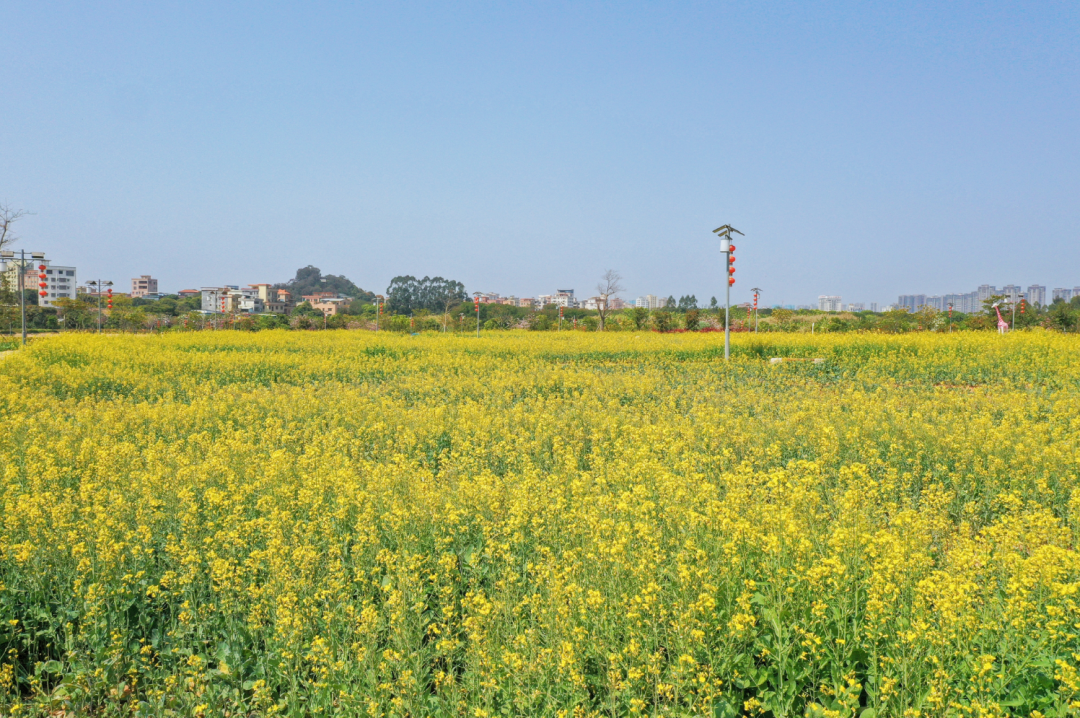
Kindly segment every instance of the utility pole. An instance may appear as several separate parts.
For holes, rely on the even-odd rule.
[[[735,259],[733,254],[735,247],[731,242],[733,233],[745,236],[742,232],[728,225],[724,225],[712,231],[719,237],[721,244],[721,251],[724,255],[727,279],[726,283],[725,316],[725,361],[729,361],[730,355],[730,288],[735,282],[734,276],[735,271],[734,264]]]

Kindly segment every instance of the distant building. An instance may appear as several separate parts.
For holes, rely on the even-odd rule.
[[[5,257],[0,264],[0,273],[3,277],[5,285],[13,291],[18,291],[21,274],[23,289],[31,289],[38,293],[38,305],[43,306],[52,306],[57,299],[76,299],[77,275],[75,267],[53,265],[51,260],[45,258],[43,253],[29,253],[25,261],[18,257]],[[39,276],[42,272],[47,276],[43,279]],[[40,291],[45,291],[45,296],[41,296]],[[47,286],[41,287],[41,282]],[[44,266],[44,270],[39,269]]]
[[[900,295],[897,303],[897,307],[905,309],[909,312],[914,313],[927,304],[927,297],[923,294],[918,295]]]
[[[1022,290],[1019,285],[1007,285],[1001,289],[1001,294],[1005,295],[1009,302],[1014,303],[1018,303]]]
[[[530,308],[534,307],[536,300],[535,298],[519,298],[517,305],[519,307],[526,308]]]
[[[1067,302],[1073,297],[1073,290],[1066,288],[1054,288],[1052,292],[1052,302],[1061,299]]]
[[[147,297],[149,295],[158,295],[158,280],[153,278],[149,275],[141,275],[140,277],[131,279],[131,289],[130,296],[133,298]]]
[[[295,307],[296,303],[291,292],[284,289],[271,290],[268,294],[270,298],[264,302],[266,311],[281,314],[290,314]]]
[[[1046,287],[1042,285],[1030,285],[1027,289],[1026,295],[1028,300],[1031,304],[1046,305]]]
[[[201,310],[208,312],[218,312],[225,313],[234,311],[233,301],[230,295],[231,290],[227,287],[204,287],[200,289],[201,301]]]
[[[635,307],[653,310],[663,307],[667,301],[652,294],[648,294],[636,299],[634,305]]]
[[[192,297],[197,297],[201,295],[200,290],[194,289],[186,289],[178,291],[178,296],[180,299],[184,299]]]
[[[339,294],[332,292],[315,292],[308,295],[302,295],[301,300],[314,304],[329,299],[335,299],[340,298]]]
[[[342,313],[345,305],[349,303],[350,299],[346,297],[328,297],[319,300],[311,302],[312,307],[321,312],[327,317],[336,315]]]
[[[992,285],[985,284],[979,286],[977,290],[978,300],[980,304],[984,301],[989,299],[993,296],[999,294],[998,290]]]
[[[870,305],[870,311],[875,312],[875,313],[879,312],[879,303],[875,302],[871,302]]]
[[[978,290],[973,292],[958,294],[947,294],[942,297],[942,302],[941,311],[948,311],[950,304],[955,312],[966,313],[976,313],[981,311],[982,303],[980,299]]]
[[[842,296],[820,295],[818,307],[819,311],[832,312],[837,312],[842,311]]]
[[[569,308],[573,308],[577,306],[574,296],[573,290],[559,290],[553,295],[540,295],[537,300],[538,306],[542,308],[543,306],[554,305]]]
[[[865,303],[849,303],[847,306],[847,312],[858,312],[865,311]]]

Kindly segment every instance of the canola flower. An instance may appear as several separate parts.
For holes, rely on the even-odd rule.
[[[309,334],[266,332],[124,336],[65,336],[35,343],[0,364],[0,715],[42,715],[675,716],[1066,716],[1080,712],[1080,560],[1075,549],[1080,527],[1080,341],[1068,335],[738,336],[728,365],[718,335],[507,333],[481,339],[344,332]],[[770,356],[821,357],[827,361],[768,364]]]

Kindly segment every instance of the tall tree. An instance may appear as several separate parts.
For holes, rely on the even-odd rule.
[[[17,210],[6,204],[0,203],[0,250],[17,241],[18,237],[14,234],[13,225],[22,218],[32,213],[25,210]]]
[[[604,331],[605,327],[605,321],[609,311],[609,298],[624,290],[621,284],[622,276],[614,270],[609,269],[605,272],[600,281],[596,286],[599,296],[598,308],[599,320],[597,328],[598,331]]]
[[[14,234],[13,225],[21,219],[31,213],[25,210],[17,210],[6,204],[0,203],[0,251],[17,241],[18,237]],[[6,274],[0,277],[0,293],[6,294],[10,291],[17,291],[17,287],[7,288],[6,283]],[[25,266],[19,270],[25,272]],[[35,301],[37,296],[35,292]]]
[[[425,277],[419,280],[411,275],[401,275],[393,278],[387,290],[387,309],[402,314],[409,314],[421,309],[425,309],[433,313],[438,312],[446,313],[450,307],[468,299],[462,283],[440,277]]]

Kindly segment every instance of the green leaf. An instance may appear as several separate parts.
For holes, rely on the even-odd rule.
[[[721,700],[714,704],[713,711],[713,718],[736,718],[737,714],[735,710],[724,700]]]
[[[860,718],[876,718],[876,708],[868,707],[863,710],[860,714]]]
[[[44,670],[49,673],[58,673],[62,671],[63,666],[59,661],[51,660],[46,662],[44,666]]]

